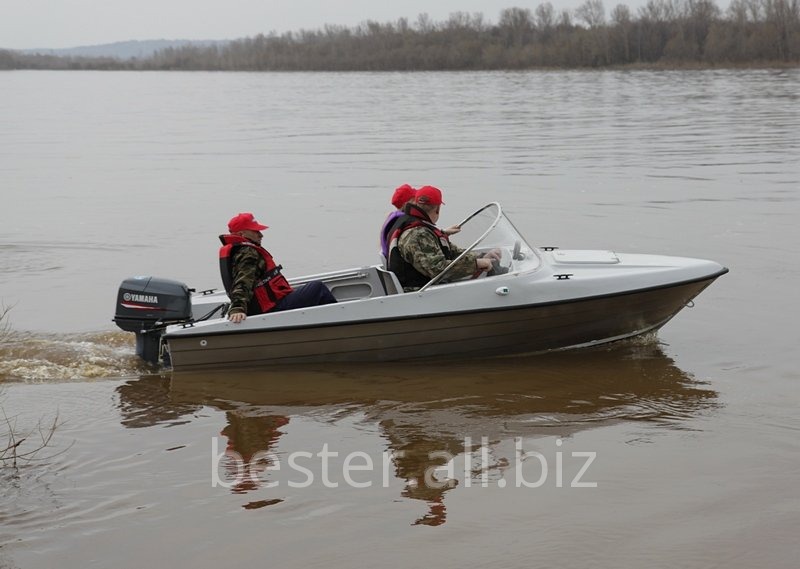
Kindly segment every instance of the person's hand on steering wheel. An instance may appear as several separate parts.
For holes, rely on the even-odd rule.
[[[488,258],[492,260],[500,261],[502,258],[502,252],[499,248],[495,248],[491,250],[484,253],[483,256],[484,258]]]
[[[491,259],[487,257],[483,257],[476,260],[477,269],[481,272],[487,272],[493,270],[493,264]]]

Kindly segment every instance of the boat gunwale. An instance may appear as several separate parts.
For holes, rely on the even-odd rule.
[[[345,321],[292,325],[254,329],[213,331],[206,332],[198,331],[183,331],[192,329],[192,325],[181,329],[179,333],[170,332],[164,333],[164,340],[169,341],[200,337],[209,337],[274,332],[293,330],[313,329],[397,321],[401,321],[492,312],[503,312],[558,305],[565,305],[577,303],[631,295],[652,291],[673,288],[708,280],[709,284],[730,271],[726,266],[710,275],[680,281],[623,291],[583,297],[508,306],[470,309],[465,310],[417,314]],[[351,302],[357,302],[370,299],[359,299]],[[401,295],[391,295],[388,297]]]

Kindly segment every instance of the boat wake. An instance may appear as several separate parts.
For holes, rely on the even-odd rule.
[[[97,378],[137,376],[150,370],[149,366],[136,356],[133,338],[124,332],[102,332],[62,335],[53,335],[10,331],[0,341],[0,381],[24,381],[28,382],[76,380]]]

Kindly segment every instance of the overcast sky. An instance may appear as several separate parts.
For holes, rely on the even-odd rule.
[[[367,19],[385,23],[406,16],[412,23],[420,13],[426,13],[435,21],[445,20],[452,11],[481,12],[488,21],[497,22],[501,9],[517,6],[534,10],[542,0],[251,0],[0,0],[0,48],[20,49],[33,48],[64,48],[132,40],[165,39],[233,39],[265,33],[319,28],[327,23],[353,26]],[[634,11],[647,0],[604,0],[607,13],[620,2],[627,5]],[[556,11],[575,8],[585,0],[549,0]],[[728,0],[717,0],[720,7]]]

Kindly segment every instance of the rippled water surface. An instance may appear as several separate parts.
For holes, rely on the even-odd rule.
[[[300,74],[11,72],[0,74],[0,300],[9,310],[0,339],[0,448],[15,446],[0,455],[0,567],[250,567],[267,563],[293,567],[409,566],[592,567],[796,567],[800,500],[796,486],[800,462],[796,333],[800,179],[800,72],[784,71]],[[657,334],[604,348],[529,358],[482,359],[438,365],[289,368],[202,375],[153,370],[135,359],[131,338],[110,323],[118,282],[134,274],[155,274],[203,288],[218,287],[216,237],[232,214],[250,209],[270,226],[264,241],[290,276],[374,262],[377,232],[394,186],[434,184],[446,193],[441,223],[451,224],[487,201],[499,201],[532,244],[712,258],[732,269]],[[453,459],[430,483],[424,476]]]

